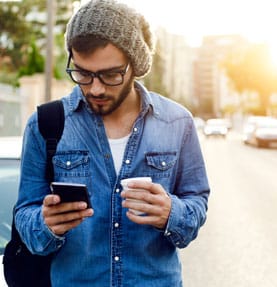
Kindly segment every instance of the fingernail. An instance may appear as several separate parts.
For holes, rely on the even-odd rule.
[[[84,202],[80,202],[79,205],[80,210],[81,209],[85,209],[87,206],[88,205]]]

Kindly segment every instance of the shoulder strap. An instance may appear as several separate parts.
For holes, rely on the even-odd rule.
[[[46,173],[46,177],[49,182],[53,180],[53,171],[52,158],[55,154],[57,145],[62,135],[64,127],[64,111],[63,104],[61,100],[55,100],[57,101],[52,101],[41,105],[37,107],[38,117],[38,122],[39,130],[41,134],[44,138],[46,142],[47,160]]]

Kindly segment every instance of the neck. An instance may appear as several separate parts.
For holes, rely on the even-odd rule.
[[[103,120],[108,138],[112,139],[121,138],[130,134],[135,121],[140,111],[141,105],[141,101],[139,93],[133,87],[128,96],[119,108],[111,114],[103,117]]]

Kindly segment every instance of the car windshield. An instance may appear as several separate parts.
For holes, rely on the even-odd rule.
[[[225,120],[221,119],[210,119],[206,121],[207,125],[212,126],[225,126],[227,125]]]
[[[258,127],[265,128],[277,128],[277,120],[273,119],[272,120],[268,120],[259,122],[257,124]]]
[[[12,217],[12,210],[14,205],[17,198],[18,183],[19,177],[19,173],[20,159],[0,159],[0,255],[3,254],[4,249],[10,238],[11,225]]]

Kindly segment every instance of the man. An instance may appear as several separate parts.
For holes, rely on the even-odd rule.
[[[176,248],[184,248],[197,236],[199,228],[205,223],[209,188],[204,164],[191,114],[183,107],[155,93],[149,91],[135,79],[145,76],[150,70],[153,51],[153,38],[148,25],[143,16],[126,5],[107,0],[94,0],[81,7],[68,23],[66,34],[66,44],[69,54],[67,71],[73,81],[77,84],[70,95],[62,99],[65,111],[65,128],[53,160],[55,181],[87,184],[93,208],[88,208],[85,202],[61,203],[59,196],[50,194],[50,188],[44,176],[46,163],[45,144],[38,130],[36,112],[30,119],[25,130],[19,198],[16,211],[16,225],[25,243],[32,252],[43,255],[54,253],[51,268],[52,287],[88,286],[103,287],[109,286],[164,287],[182,286],[181,265]],[[152,182],[134,182],[128,185],[136,191],[122,190],[121,180],[129,177],[151,177]],[[144,200],[139,202],[126,199]],[[139,215],[131,210],[140,211]]]

